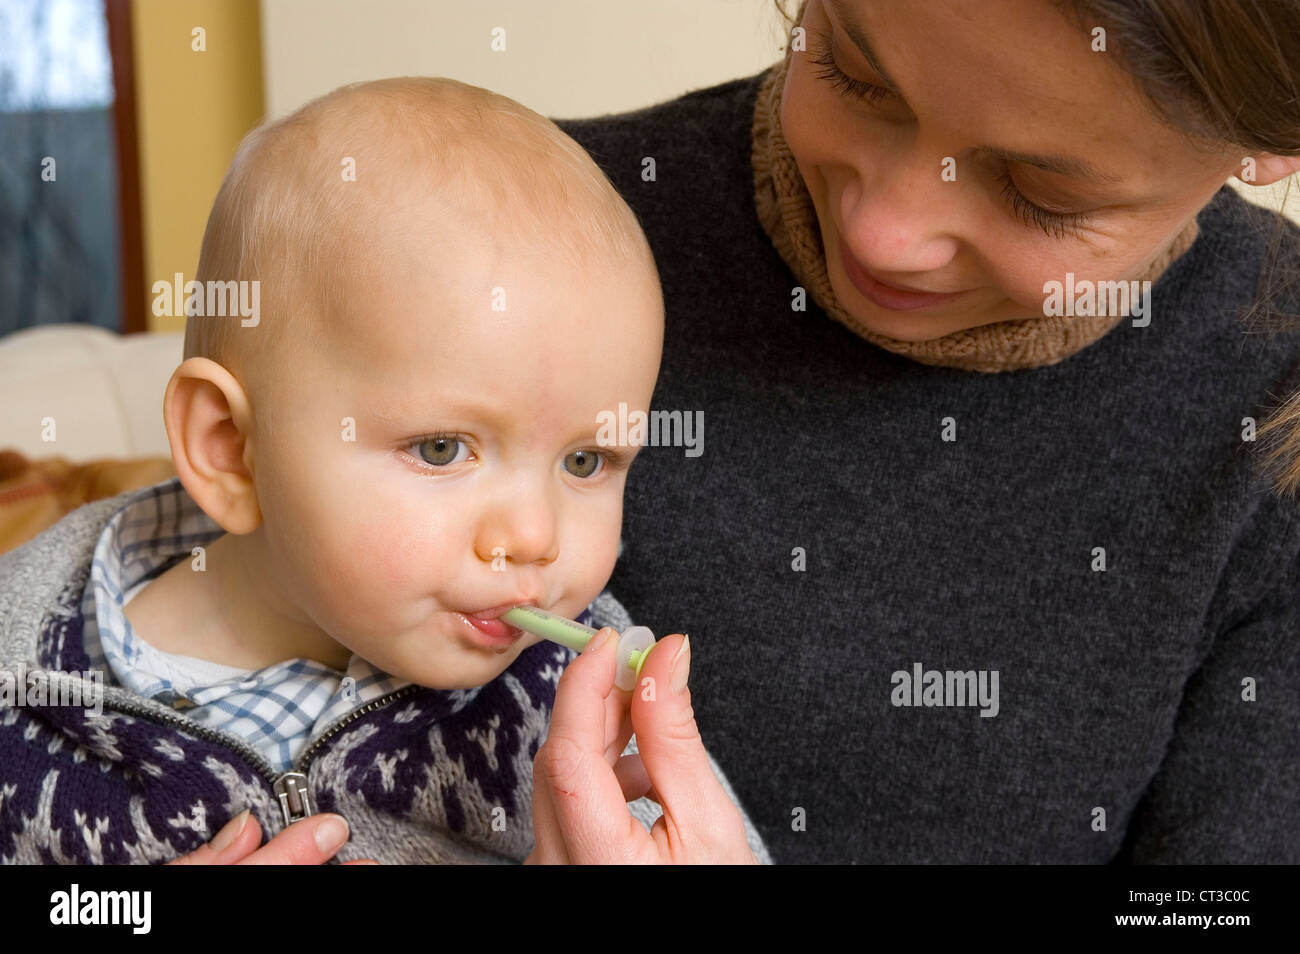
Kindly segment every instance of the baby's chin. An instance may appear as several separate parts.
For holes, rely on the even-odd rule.
[[[516,661],[520,654],[539,641],[538,637],[526,635],[513,645],[501,651],[485,648],[460,645],[446,645],[443,651],[435,655],[423,654],[418,659],[396,660],[385,666],[378,662],[371,663],[394,677],[426,688],[446,691],[478,688],[495,680]],[[365,659],[365,653],[358,653]]]

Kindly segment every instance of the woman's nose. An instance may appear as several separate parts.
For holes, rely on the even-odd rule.
[[[832,193],[831,202],[836,201],[846,240],[857,258],[874,271],[897,273],[920,273],[944,267],[956,250],[953,231],[959,208],[959,184],[943,174],[942,158],[914,142],[905,152],[855,165],[837,197]]]

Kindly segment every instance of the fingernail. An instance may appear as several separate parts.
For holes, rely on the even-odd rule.
[[[321,852],[331,856],[347,842],[349,833],[346,822],[339,816],[326,816],[315,830],[315,841],[318,848]]]
[[[218,833],[211,843],[211,848],[218,854],[225,850],[229,845],[235,841],[242,832],[250,814],[250,809],[246,809],[229,821]]]
[[[617,631],[610,627],[603,627],[589,641],[587,645],[583,650],[583,654],[599,652],[610,639],[618,636]]]
[[[674,693],[682,693],[687,687],[690,665],[690,657],[689,636],[685,634],[681,646],[671,662],[671,687]]]

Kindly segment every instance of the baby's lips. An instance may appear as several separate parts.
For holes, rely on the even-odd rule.
[[[524,596],[516,600],[491,607],[487,609],[472,611],[459,611],[465,616],[472,619],[485,620],[496,619],[509,610],[517,606],[537,606],[536,600]]]

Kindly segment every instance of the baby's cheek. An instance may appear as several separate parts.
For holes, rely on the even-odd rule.
[[[315,514],[315,525],[307,532],[298,535],[297,545],[289,548],[290,557],[297,566],[296,573],[316,604],[313,615],[323,614],[335,619],[373,611],[372,607],[385,598],[384,587],[391,574],[391,567],[383,561],[390,556],[383,544],[386,535],[383,528],[353,513]]]
[[[606,527],[591,535],[581,550],[583,557],[576,570],[582,579],[573,581],[580,588],[599,592],[611,576],[616,563],[619,537],[616,523],[612,529]]]
[[[426,529],[394,522],[367,522],[354,529],[344,544],[341,557],[349,563],[355,579],[375,594],[390,598],[429,592],[432,586],[433,564],[437,550]]]

